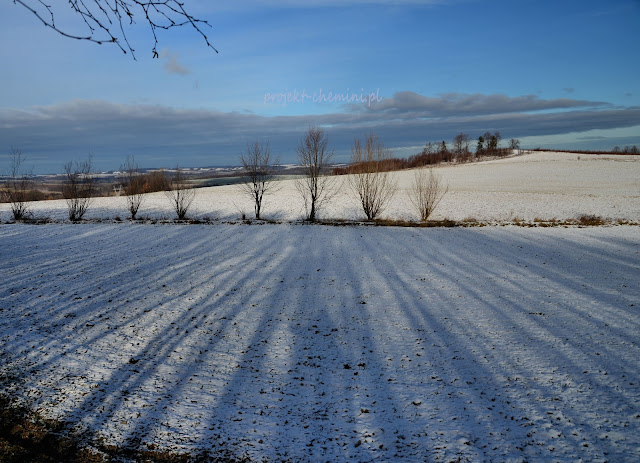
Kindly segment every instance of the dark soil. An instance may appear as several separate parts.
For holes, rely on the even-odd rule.
[[[83,444],[77,439],[68,436],[64,424],[53,420],[45,420],[24,408],[15,405],[0,395],[0,463],[58,463],[62,462],[83,463],[126,462],[171,463],[249,463],[248,459],[225,456],[214,457],[206,452],[196,455],[137,449],[108,447],[96,449]]]

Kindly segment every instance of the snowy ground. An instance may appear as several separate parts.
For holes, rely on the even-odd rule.
[[[235,186],[199,189],[190,216],[215,221],[206,225],[113,223],[116,217],[126,218],[124,198],[97,198],[86,217],[112,223],[68,225],[64,201],[38,202],[31,207],[36,218],[52,218],[59,223],[44,225],[0,224],[0,389],[47,416],[67,421],[88,439],[109,445],[136,446],[140,444],[181,451],[229,449],[237,454],[277,461],[640,461],[640,232],[637,226],[536,229],[512,227],[429,229],[312,226],[285,223],[303,218],[303,206],[292,181],[283,181],[275,195],[266,198],[265,217],[285,222],[278,225],[216,224],[251,216],[252,206]],[[434,218],[507,222],[516,219],[570,219],[585,214],[640,222],[640,157],[536,153],[514,158],[435,169],[450,187]],[[406,195],[414,173],[396,172],[400,190],[383,217],[416,220]],[[323,218],[362,219],[358,206],[344,186],[322,214]],[[141,217],[172,219],[173,214],[164,193],[149,195],[140,212]],[[8,205],[0,205],[0,220],[9,221]]]
[[[561,220],[572,219],[582,215],[596,215],[613,220],[620,219],[640,221],[640,156],[612,156],[538,152],[505,159],[452,166],[442,166],[435,169],[450,188],[432,218],[439,219],[462,220],[472,218],[480,221],[507,222],[518,219],[527,221],[557,219]],[[194,218],[228,221],[238,221],[245,213],[247,218],[253,217],[253,204],[236,185],[197,189],[197,195],[188,216]],[[282,221],[295,221],[304,217],[304,204],[292,180],[280,182],[278,192],[265,198],[264,218]],[[365,219],[361,209],[342,178],[336,179],[337,196],[319,215],[326,219]],[[419,219],[406,193],[412,186],[414,171],[394,172],[399,188],[393,200],[381,216],[385,218],[412,220]],[[86,217],[92,219],[127,218],[125,198],[100,198],[95,200]],[[139,218],[172,219],[175,215],[164,192],[148,195],[139,213]],[[32,211],[36,217],[65,220],[67,216],[65,201],[46,201],[33,204]],[[0,204],[0,219],[7,221],[10,217],[8,205]]]
[[[0,226],[0,344],[2,388],[48,416],[69,421],[95,439],[114,445],[154,444],[180,450],[228,448],[256,459],[314,461],[640,461],[640,234],[637,226],[536,229],[509,227],[428,229],[278,225],[213,225],[55,224]]]

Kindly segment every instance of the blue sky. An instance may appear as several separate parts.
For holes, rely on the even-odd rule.
[[[125,30],[138,58],[134,60],[115,46],[68,39],[46,28],[24,6],[5,0],[0,5],[0,152],[19,146],[38,172],[59,172],[65,162],[93,154],[96,166],[104,170],[116,169],[127,155],[134,155],[142,167],[233,165],[248,142],[268,139],[283,162],[294,162],[297,143],[310,125],[325,127],[338,161],[347,161],[352,140],[373,131],[398,157],[416,153],[428,141],[449,140],[462,131],[474,138],[488,130],[499,130],[505,138],[520,138],[524,146],[595,149],[640,144],[640,2],[636,0],[583,1],[399,0],[296,0],[220,2],[185,0],[185,9],[213,26],[203,28],[218,53],[208,48],[200,35],[189,27],[158,32],[160,58],[152,59],[153,40],[143,20]],[[87,31],[63,0],[52,1],[57,25],[79,34]],[[376,95],[373,102],[313,100],[319,94]],[[286,102],[279,95],[296,91],[309,96]]]

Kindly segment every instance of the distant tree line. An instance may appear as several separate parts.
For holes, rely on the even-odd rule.
[[[634,155],[640,154],[640,152],[636,145],[632,145],[634,146],[625,146],[622,150],[619,146],[615,146],[613,150],[613,153],[627,154],[636,154]]]
[[[433,166],[444,163],[464,163],[489,158],[498,158],[521,153],[519,140],[512,138],[509,142],[509,147],[499,147],[502,138],[500,131],[492,132],[487,132],[478,137],[475,147],[475,151],[471,151],[472,141],[468,134],[462,133],[457,134],[449,144],[444,140],[436,143],[428,142],[420,152],[407,158],[399,158],[389,157],[381,162],[383,170],[399,170],[427,166]],[[349,166],[335,168],[333,172],[337,175],[351,174],[362,168],[353,162]]]
[[[568,150],[545,148],[535,148],[530,151],[553,152],[559,152],[581,154],[592,154],[601,155],[605,154],[622,155],[636,155],[640,154],[640,149],[635,145],[631,146],[626,146],[623,148],[616,146],[611,150],[578,150],[576,149]]]

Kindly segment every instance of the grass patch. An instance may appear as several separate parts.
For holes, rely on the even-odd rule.
[[[104,445],[97,448],[87,445],[68,435],[66,424],[57,421],[45,419],[23,407],[18,406],[0,394],[0,461],[4,463],[55,463],[64,462],[87,463],[126,462],[164,463],[251,463],[248,457],[236,457],[225,451],[216,452],[216,456],[207,450],[197,454],[175,453],[152,448],[126,448]]]
[[[446,219],[441,220],[413,221],[389,219],[375,219],[368,221],[356,221],[341,219],[333,219],[331,220],[318,220],[314,222],[302,222],[311,224],[333,226],[382,226],[407,227],[420,228],[443,227],[463,227],[468,225],[459,222]]]
[[[442,227],[449,228],[453,227],[466,226],[458,222],[446,219],[440,220],[430,220],[417,222],[413,221],[398,220],[384,219],[377,219],[372,222],[372,225],[381,226],[415,227],[420,228]]]
[[[18,223],[38,225],[45,224],[120,224],[125,222],[143,225],[153,225],[157,224],[168,225],[212,225],[216,224],[235,225],[315,225],[338,226],[384,226],[426,228],[482,227],[493,226],[539,227],[546,228],[550,227],[627,225],[636,226],[640,225],[639,221],[622,218],[614,219],[585,214],[575,218],[559,219],[554,217],[549,219],[536,217],[532,220],[526,220],[520,217],[504,220],[481,220],[474,217],[467,217],[461,220],[452,220],[448,219],[420,221],[396,219],[355,220],[336,218],[315,220],[317,221],[297,220],[285,221],[274,219],[256,219],[246,218],[242,220],[227,220],[213,219],[207,216],[200,218],[175,219],[144,217],[131,221],[125,221],[118,216],[112,219],[106,219],[96,218],[73,222],[53,219],[46,217],[35,219],[25,219]],[[3,222],[8,225],[17,223],[15,221]]]
[[[580,225],[589,226],[595,226],[604,225],[606,224],[606,220],[601,217],[602,216],[591,215],[582,215],[578,218],[578,222]]]

